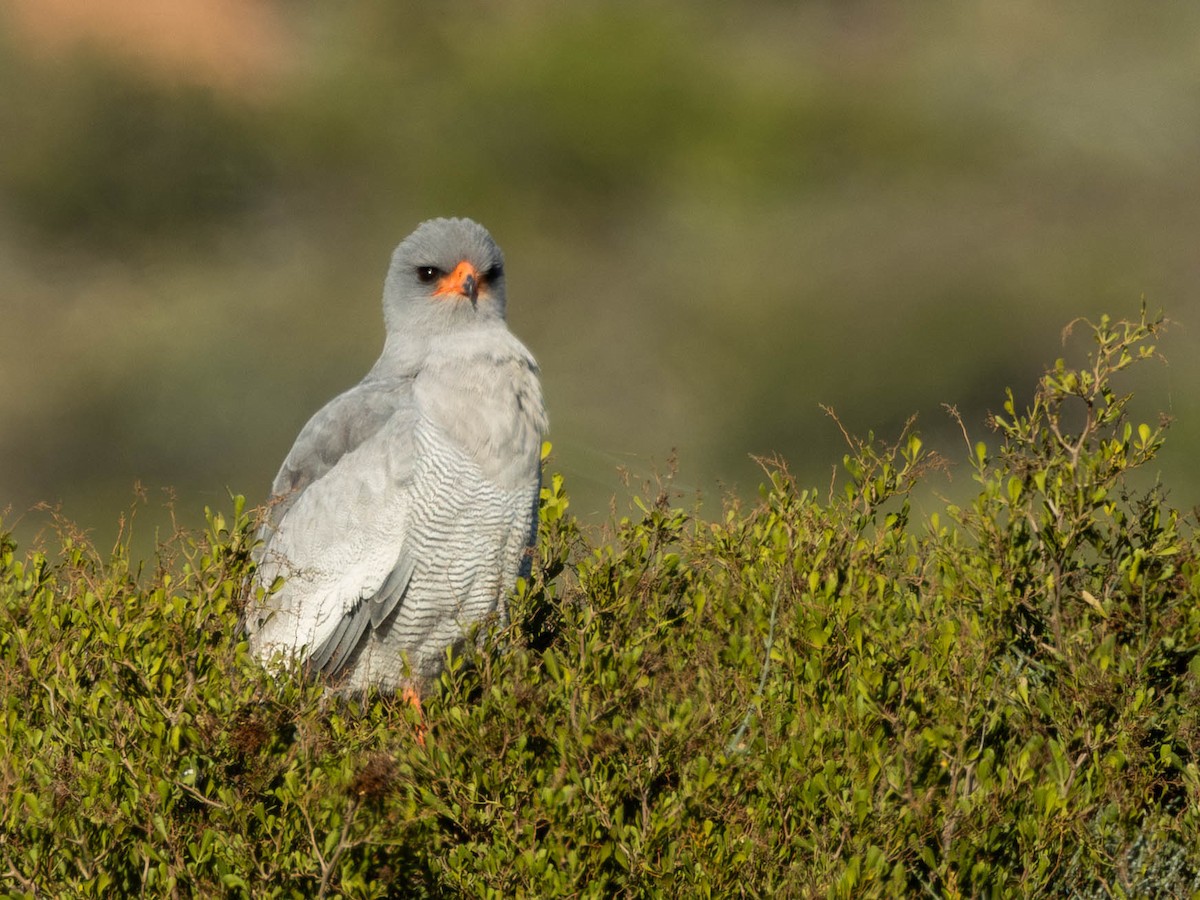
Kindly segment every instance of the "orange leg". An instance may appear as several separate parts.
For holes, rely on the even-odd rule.
[[[401,697],[403,701],[408,703],[416,709],[419,719],[416,729],[416,739],[419,746],[424,747],[425,745],[424,735],[428,729],[425,722],[419,693],[410,685],[405,685]]]

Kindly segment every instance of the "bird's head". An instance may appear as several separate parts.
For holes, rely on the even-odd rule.
[[[505,313],[504,255],[487,230],[474,221],[464,218],[439,218],[425,221],[395,249],[384,288],[385,319],[389,331],[436,332],[484,320],[503,321]]]

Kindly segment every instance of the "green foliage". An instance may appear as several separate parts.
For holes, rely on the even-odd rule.
[[[511,626],[486,628],[424,693],[425,742],[416,740],[417,712],[390,696],[337,700],[299,679],[265,676],[237,636],[254,524],[237,499],[231,520],[210,513],[208,532],[167,543],[151,572],[135,571],[120,544],[107,559],[69,533],[57,560],[0,547],[0,675],[4,684],[0,873],[15,896],[115,894],[302,897],[797,896],[1190,896],[1200,889],[1200,688],[1200,575],[1196,540],[1158,487],[1136,492],[1126,475],[1154,459],[1164,428],[1133,423],[1113,378],[1152,355],[1161,321],[1140,321],[1087,325],[1094,345],[1083,367],[1055,364],[1023,411],[1010,396],[992,423],[999,446],[971,451],[977,498],[914,524],[909,495],[942,462],[907,430],[894,446],[851,439],[844,483],[823,500],[775,463],[754,507],[728,506],[717,522],[698,521],[660,493],[596,542],[570,517],[561,475],[544,485],[538,565],[513,596]]]

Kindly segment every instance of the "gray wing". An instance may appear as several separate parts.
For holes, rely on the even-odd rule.
[[[403,599],[414,564],[403,549],[404,518],[411,473],[411,433],[416,414],[410,381],[366,381],[331,401],[305,425],[272,484],[272,509],[260,533],[258,581],[267,588],[282,574],[286,583],[246,620],[253,644],[265,650],[306,648],[307,665],[333,675],[346,663],[369,625],[378,627]]]
[[[272,520],[281,521],[300,493],[331,470],[346,453],[352,451],[380,430],[387,421],[413,403],[411,378],[397,381],[367,380],[336,397],[319,410],[303,427],[272,483]]]
[[[400,555],[380,589],[369,598],[356,604],[343,616],[334,632],[316,647],[308,661],[312,668],[327,675],[335,675],[341,671],[361,641],[368,625],[377,630],[396,608],[406,592],[416,560],[402,549]]]

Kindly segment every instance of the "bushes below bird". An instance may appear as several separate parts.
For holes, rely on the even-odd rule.
[[[557,475],[544,488],[538,565],[513,600],[513,625],[481,634],[425,693],[426,743],[415,742],[416,712],[389,696],[339,701],[297,678],[267,678],[236,636],[254,525],[238,501],[230,518],[210,514],[207,534],[178,536],[144,569],[68,535],[55,559],[2,545],[0,671],[4,687],[0,868],[13,895],[446,896],[861,896],[929,892],[935,895],[1187,896],[1199,888],[1200,579],[1196,539],[1158,489],[1136,492],[1125,476],[1154,458],[1163,430],[1133,423],[1113,378],[1151,353],[1159,322],[1139,322],[1095,324],[1087,363],[1048,371],[1025,411],[1009,399],[994,421],[996,448],[977,445],[968,460],[979,488],[973,502],[914,523],[908,496],[940,461],[909,433],[894,446],[852,441],[844,483],[827,498],[799,488],[782,465],[773,466],[757,505],[730,505],[716,522],[698,521],[659,495],[600,541],[580,531]]]

